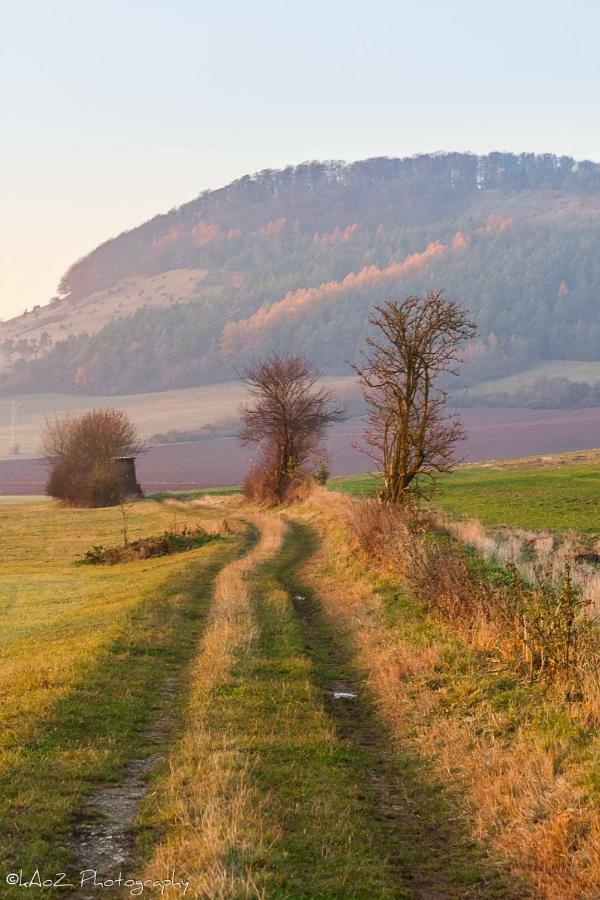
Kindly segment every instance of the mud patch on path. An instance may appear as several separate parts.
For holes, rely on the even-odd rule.
[[[134,877],[136,838],[135,824],[142,801],[149,792],[151,775],[165,757],[164,748],[173,728],[173,716],[167,711],[160,716],[149,729],[139,735],[139,743],[151,751],[147,755],[134,760],[129,764],[121,781],[117,785],[100,788],[90,797],[84,808],[80,811],[70,844],[76,872],[95,871],[99,881],[117,878],[121,872],[124,879]],[[99,893],[104,897],[117,896],[123,893],[123,888],[99,888],[91,885],[77,888],[75,895],[82,900],[97,900]],[[177,697],[181,684],[179,679],[172,677],[165,682],[161,691],[161,707],[170,710]]]

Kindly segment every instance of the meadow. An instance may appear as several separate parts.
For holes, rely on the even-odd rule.
[[[477,518],[488,526],[513,526],[532,530],[559,531],[570,529],[591,534],[600,533],[600,452],[591,451],[487,464],[462,466],[440,480],[438,487],[431,497],[431,503],[456,516]],[[368,474],[330,479],[330,487],[357,496],[371,496],[376,488],[377,480]]]
[[[211,583],[218,569],[237,552],[243,538],[233,536],[188,553],[130,564],[102,568],[76,565],[78,557],[93,545],[118,543],[122,539],[120,510],[66,510],[47,500],[0,507],[2,546],[0,573],[0,857],[4,869],[56,871],[69,860],[69,841],[76,816],[92,787],[119,779],[132,755],[146,752],[141,734],[165,704],[159,693],[167,673],[179,675],[193,652],[203,607],[208,602]],[[158,533],[173,525],[178,512],[168,505],[146,500],[135,505],[130,522],[131,538]],[[184,521],[218,527],[223,521],[201,509],[188,509]],[[4,884],[2,897],[11,895]]]
[[[247,503],[231,488],[158,494],[135,503],[130,512],[130,540],[180,525],[202,525],[223,537],[201,548],[171,556],[107,566],[80,566],[77,561],[92,545],[116,545],[122,537],[120,509],[74,510],[43,499],[0,503],[0,691],[0,880],[12,871],[76,872],[89,866],[158,884],[171,869],[191,886],[189,896],[206,898],[499,897],[595,898],[599,841],[597,699],[568,692],[556,680],[528,677],[508,637],[489,619],[452,618],[427,600],[403,574],[401,541],[386,562],[363,551],[353,521],[366,519],[359,499],[373,492],[372,477],[336,478],[303,501],[272,512]],[[594,454],[462,468],[444,480],[436,502],[456,515],[477,515],[490,523],[594,532],[600,463]],[[4,885],[2,895],[13,900],[23,889]],[[438,566],[435,583],[447,575]]]

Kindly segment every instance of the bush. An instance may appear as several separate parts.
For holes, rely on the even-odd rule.
[[[220,534],[210,533],[201,527],[190,528],[184,525],[181,529],[166,530],[162,535],[139,539],[130,543],[125,546],[105,548],[101,546],[95,546],[88,550],[78,562],[87,565],[110,565],[168,555],[178,552],[194,549],[221,538]]]
[[[598,630],[584,608],[581,589],[575,584],[567,567],[558,582],[543,572],[537,572],[531,582],[524,581],[514,565],[493,568],[479,556],[471,557],[446,532],[436,531],[421,512],[382,505],[374,501],[361,501],[351,504],[348,523],[356,547],[379,566],[402,576],[414,594],[435,614],[446,620],[460,624],[461,630],[469,636],[479,631],[482,624],[494,635],[494,642],[503,652],[521,661],[530,678],[546,677],[564,684],[580,683],[582,672],[592,669],[597,673],[598,645]]]
[[[68,417],[47,423],[43,437],[43,450],[50,467],[47,489],[49,495],[70,505],[80,507],[92,507],[113,506],[125,500],[132,491],[127,472],[119,462],[120,458],[135,456],[143,449],[138,433],[123,411],[104,409],[91,411],[75,419]],[[138,485],[136,493],[140,492]]]
[[[298,502],[305,499],[310,493],[314,484],[314,480],[309,473],[299,470],[286,480],[283,495],[281,493],[281,486],[277,477],[277,471],[274,463],[269,456],[265,456],[263,462],[250,470],[244,482],[243,493],[246,499],[273,507],[283,502]]]

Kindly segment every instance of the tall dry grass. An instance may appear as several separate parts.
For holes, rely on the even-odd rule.
[[[600,616],[600,572],[597,566],[586,561],[586,548],[577,532],[568,532],[563,535],[547,532],[537,532],[516,528],[497,530],[487,529],[479,519],[458,520],[442,515],[438,519],[440,525],[461,542],[475,548],[487,561],[497,561],[503,565],[514,565],[526,581],[534,581],[540,571],[546,573],[557,585],[568,567],[573,581],[581,591],[583,604],[591,617]],[[594,547],[596,553],[600,547]]]
[[[374,501],[366,500],[348,506],[347,520],[354,544],[367,558],[403,578],[431,612],[452,623],[474,647],[523,663],[531,678],[549,677],[567,693],[584,694],[588,712],[600,722],[600,633],[590,606],[589,591],[596,584],[584,574],[574,575],[578,571],[575,538],[552,550],[547,535],[509,533],[496,543],[478,523],[453,523],[420,511],[380,505]],[[504,564],[504,577],[492,579],[485,569],[476,572],[457,542],[440,540],[437,534],[442,524],[446,533],[467,538],[483,559]]]
[[[413,555],[408,545],[415,537],[413,524],[384,540],[392,556],[386,554],[375,537],[375,569],[364,554],[356,565],[357,541],[350,537],[348,523],[359,521],[364,530],[367,512],[361,502],[322,491],[315,494],[302,514],[310,519],[322,535],[322,547],[307,565],[303,576],[314,587],[330,620],[348,632],[380,713],[400,746],[413,745],[428,760],[462,807],[475,839],[488,847],[497,864],[525,880],[524,896],[554,900],[597,899],[600,895],[600,814],[585,796],[582,765],[569,762],[569,737],[556,735],[553,743],[533,726],[522,725],[515,731],[510,714],[498,710],[483,698],[465,705],[451,703],[452,691],[439,690],[439,678],[444,672],[447,644],[435,631],[416,634],[401,625],[390,627],[381,595],[364,572],[369,570],[390,573],[390,559],[409,565]],[[482,619],[479,628],[487,634],[470,634],[473,639],[502,645],[501,637]]]
[[[159,880],[172,870],[191,883],[189,896],[219,900],[226,898],[263,897],[262,890],[256,882],[251,863],[272,840],[262,814],[264,801],[255,791],[245,758],[236,748],[234,741],[220,727],[218,744],[209,726],[212,697],[215,691],[226,685],[237,657],[249,649],[257,634],[253,619],[247,582],[254,568],[274,555],[282,544],[285,528],[283,520],[273,515],[254,513],[249,517],[260,531],[259,543],[250,553],[225,567],[217,578],[212,606],[191,677],[191,697],[186,716],[185,734],[169,762],[168,776],[161,788],[161,804],[170,812],[166,837],[156,848],[144,874],[144,878]]]

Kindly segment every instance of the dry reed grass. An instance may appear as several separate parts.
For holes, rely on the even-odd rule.
[[[496,862],[530,884],[522,896],[560,900],[596,900],[600,895],[600,813],[587,799],[581,784],[582,768],[569,762],[569,738],[549,746],[546,737],[531,727],[520,727],[515,734],[512,723],[482,698],[479,702],[453,706],[447,694],[436,686],[436,675],[443,672],[444,638],[435,632],[415,634],[401,624],[393,628],[387,624],[382,599],[361,569],[352,563],[346,522],[356,516],[356,501],[319,490],[301,512],[318,526],[323,539],[321,548],[307,565],[303,577],[314,586],[331,621],[348,631],[379,711],[401,746],[410,741],[432,764],[462,807],[471,826],[474,838],[488,846]]]
[[[513,564],[525,580],[532,581],[540,570],[547,574],[558,584],[567,566],[575,584],[581,589],[583,602],[590,616],[595,617],[600,615],[600,572],[597,567],[581,559],[585,554],[581,536],[574,532],[568,532],[563,535],[547,532],[538,532],[515,528],[499,530],[488,530],[479,519],[456,520],[446,516],[440,518],[440,524],[459,541],[476,549],[488,561],[498,561],[501,565]]]
[[[217,578],[211,610],[191,679],[192,691],[186,722],[186,731],[170,762],[170,769],[162,789],[164,796],[161,802],[169,811],[169,824],[166,837],[157,847],[144,873],[144,878],[161,879],[171,870],[190,881],[190,896],[218,900],[228,898],[263,897],[262,891],[255,881],[250,860],[273,840],[262,814],[263,801],[254,789],[245,759],[225,733],[221,731],[218,746],[208,726],[213,692],[226,684],[237,656],[249,648],[256,636],[247,583],[252,570],[277,552],[283,541],[285,525],[280,517],[254,512],[250,517],[260,531],[260,541],[250,553],[225,567]]]

